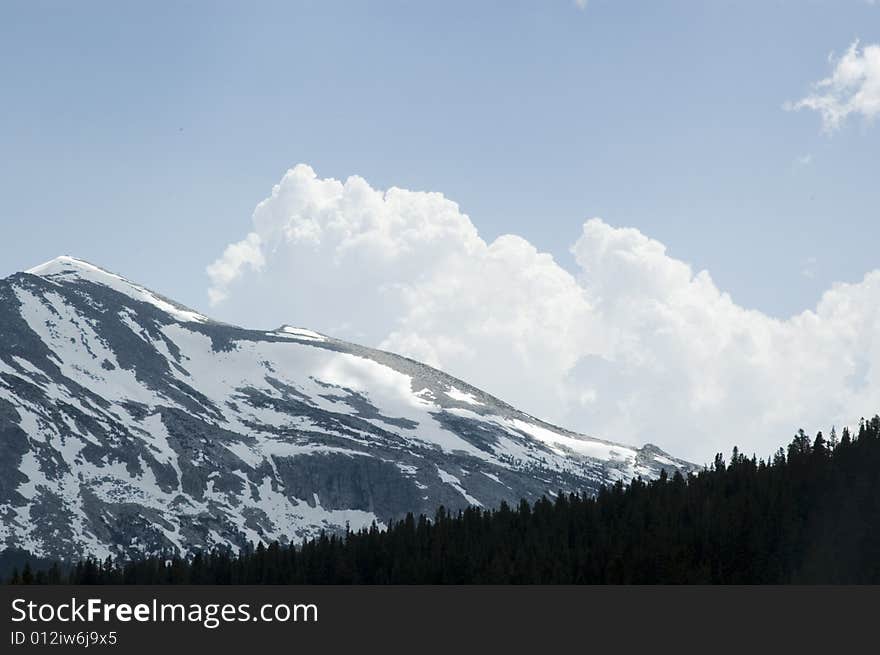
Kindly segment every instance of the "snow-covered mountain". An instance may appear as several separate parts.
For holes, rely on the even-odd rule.
[[[71,558],[89,554],[177,551],[262,540],[296,541],[319,532],[386,523],[409,512],[432,514],[440,504],[455,510],[471,504],[490,506],[553,494],[558,490],[593,492],[606,483],[693,467],[649,445],[639,449],[579,435],[542,422],[438,370],[400,356],[340,341],[305,329],[285,326],[268,332],[221,324],[114,274],[77,259],[62,257],[0,282],[0,547],[19,547],[41,556]]]

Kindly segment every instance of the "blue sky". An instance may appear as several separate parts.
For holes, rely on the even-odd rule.
[[[457,201],[487,239],[510,231],[523,236],[570,267],[569,248],[586,217],[599,216],[614,225],[635,227],[666,244],[671,254],[710,274],[739,303],[782,318],[812,306],[834,280],[855,281],[875,266],[880,184],[876,183],[880,133],[858,118],[828,137],[814,112],[784,112],[782,105],[807,93],[812,82],[830,73],[827,54],[842,51],[854,40],[880,41],[880,7],[861,0],[782,2],[638,2],[591,0],[583,12],[566,0],[558,2],[289,2],[225,3],[5,2],[0,9],[0,198],[4,238],[0,243],[0,275],[27,267],[61,253],[74,254],[121,271],[197,307],[205,307],[205,267],[246,225],[252,210],[291,165],[305,161],[324,177],[364,176],[373,186],[436,190]]]
[[[6,0],[0,7],[0,277],[65,253],[88,259],[222,320],[267,329],[289,322],[416,357],[452,373],[535,415],[584,432],[630,443],[652,442],[699,462],[737,442],[747,452],[770,453],[798,427],[826,430],[880,410],[880,273],[877,253],[880,219],[880,2],[857,0],[702,2],[591,0],[582,9],[569,0],[536,2],[51,2]]]

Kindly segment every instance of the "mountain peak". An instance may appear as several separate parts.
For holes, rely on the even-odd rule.
[[[61,284],[84,281],[108,287],[137,301],[149,303],[181,322],[197,322],[202,323],[210,321],[207,317],[127,279],[117,274],[78,258],[67,255],[62,255],[28,270],[24,273],[41,277],[55,283]]]
[[[84,260],[68,255],[62,255],[30,269],[24,272],[32,275],[45,276],[55,275],[61,273],[72,273],[76,271],[87,271],[100,272],[110,275],[114,275]]]

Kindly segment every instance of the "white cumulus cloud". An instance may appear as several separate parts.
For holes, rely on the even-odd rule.
[[[710,275],[668,255],[664,245],[631,228],[616,228],[597,218],[588,220],[572,249],[579,269],[574,276],[519,235],[504,235],[488,244],[455,203],[438,193],[373,189],[363,178],[320,179],[308,165],[292,168],[254,212],[251,231],[208,267],[215,311],[223,319],[263,329],[290,322],[414,357],[445,370],[534,415],[589,434],[636,444],[653,442],[676,454],[703,462],[735,445],[764,457],[788,440],[796,428],[825,429],[880,410],[880,303],[880,270],[868,274],[859,284],[838,284],[824,294],[817,307],[783,321],[740,306],[715,285]]]
[[[813,92],[797,102],[786,104],[786,108],[791,110],[810,109],[819,112],[822,118],[824,128],[828,133],[839,129],[850,115],[856,114],[872,121],[880,112],[880,44],[873,44],[862,47],[856,39],[842,57],[836,58],[832,55],[828,58],[834,67],[831,75],[815,83]]]

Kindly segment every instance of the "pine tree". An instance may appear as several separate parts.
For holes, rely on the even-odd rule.
[[[24,565],[21,577],[21,584],[28,585],[34,584],[34,578],[30,563],[26,562]]]

